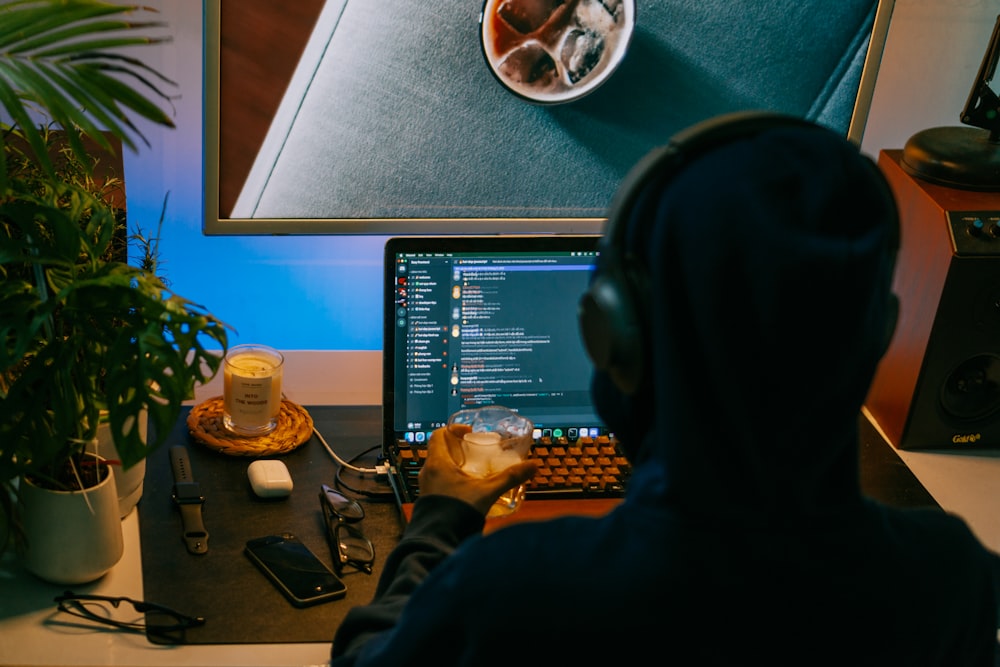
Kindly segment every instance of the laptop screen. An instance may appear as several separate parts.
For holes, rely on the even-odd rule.
[[[535,423],[537,436],[569,437],[606,434],[592,406],[589,389],[592,367],[584,349],[577,324],[577,303],[588,284],[597,254],[597,236],[505,236],[401,237],[388,239],[385,252],[385,316],[383,354],[385,444],[402,441],[422,443],[457,410],[481,405],[500,404],[521,412]]]

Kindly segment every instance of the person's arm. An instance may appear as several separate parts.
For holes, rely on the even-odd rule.
[[[411,519],[400,542],[389,555],[371,603],[351,609],[335,634],[332,650],[333,664],[337,665],[336,658],[357,649],[373,636],[394,626],[410,595],[436,565],[449,555],[466,538],[481,532],[485,517],[465,502],[447,496],[422,494],[415,504]]]
[[[412,515],[401,540],[389,555],[371,603],[351,609],[335,634],[331,655],[333,665],[354,664],[349,657],[374,636],[393,627],[414,590],[438,564],[454,551],[463,540],[482,531],[486,513],[501,493],[530,479],[536,469],[534,462],[524,462],[484,478],[471,477],[461,470],[455,460],[460,460],[461,437],[469,428],[465,425],[458,425],[449,430],[442,427],[433,433],[428,444],[428,455],[420,473],[420,495],[415,503]]]

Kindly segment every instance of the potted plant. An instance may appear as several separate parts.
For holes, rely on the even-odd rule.
[[[8,117],[0,117],[0,137],[4,158],[0,163],[0,480],[0,502],[9,535],[19,535],[18,495],[23,496],[25,483],[69,493],[108,478],[105,464],[87,455],[105,413],[122,467],[131,467],[164,442],[197,384],[207,382],[217,373],[227,345],[227,326],[199,306],[172,292],[156,273],[155,253],[134,266],[121,253],[123,218],[106,185],[92,178],[95,162],[86,140],[113,154],[115,140],[135,151],[135,139],[144,140],[128,113],[167,127],[174,124],[158,104],[170,99],[161,89],[173,83],[121,49],[164,41],[138,34],[162,23],[128,20],[147,8],[89,0],[14,0],[0,6],[0,104]],[[150,440],[140,437],[139,421],[148,413]],[[8,546],[9,538],[0,533],[0,550]]]

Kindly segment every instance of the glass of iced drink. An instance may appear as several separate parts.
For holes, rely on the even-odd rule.
[[[594,90],[608,79],[625,56],[635,24],[635,0],[486,0],[480,19],[480,33],[483,52],[492,73],[508,90],[527,100],[542,103],[564,103],[581,98]]]
[[[473,476],[485,476],[504,469],[529,457],[533,440],[533,422],[504,406],[491,405],[458,411],[450,417],[449,424],[468,424],[472,430],[464,436],[462,444],[463,461],[459,462],[463,470]],[[518,509],[524,497],[525,489],[523,484],[504,493],[489,510],[488,517],[509,515]]]

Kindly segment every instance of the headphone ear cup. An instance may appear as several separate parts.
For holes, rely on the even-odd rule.
[[[597,369],[607,372],[618,388],[627,395],[636,394],[643,376],[643,346],[642,333],[627,285],[620,271],[610,270],[596,277],[581,299],[578,308],[581,335],[588,354]]]

